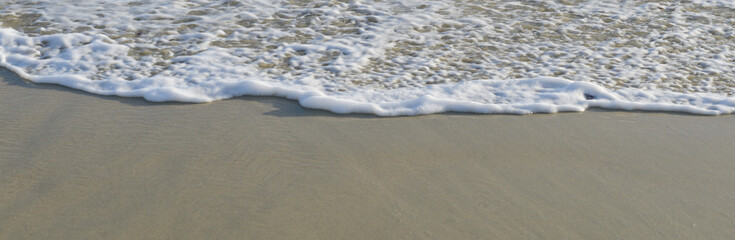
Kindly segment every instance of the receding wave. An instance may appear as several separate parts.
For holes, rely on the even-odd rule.
[[[367,113],[385,116],[425,114],[452,111],[460,112],[525,114],[584,110],[590,107],[631,110],[674,111],[714,115],[735,113],[735,3],[727,0],[661,1],[472,1],[391,1],[295,1],[225,0],[163,1],[131,1],[93,0],[77,2],[49,0],[9,0],[0,4],[0,65],[32,81],[58,84],[98,94],[145,98],[150,101],[206,102],[246,95],[279,96],[297,100],[305,107],[323,109],[338,113]]]

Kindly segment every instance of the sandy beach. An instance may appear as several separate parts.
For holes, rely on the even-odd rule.
[[[98,96],[57,86],[32,84],[0,68],[0,239],[735,239],[735,116],[710,117],[665,113],[618,112],[594,110],[583,113],[543,114],[530,116],[449,114],[394,118],[380,118],[367,115],[339,115],[303,108],[293,101],[269,97],[244,97],[206,104],[150,103],[140,99]]]

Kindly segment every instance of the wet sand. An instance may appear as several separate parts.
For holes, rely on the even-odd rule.
[[[98,96],[57,86],[32,84],[0,68],[0,239],[735,239],[735,116],[707,117],[665,113],[616,112],[597,110],[580,113],[523,116],[451,114],[396,118],[379,118],[363,115],[338,115],[299,107],[295,102],[276,98],[245,97],[206,104],[152,104],[139,99]]]

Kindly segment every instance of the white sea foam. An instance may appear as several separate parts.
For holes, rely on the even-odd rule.
[[[323,109],[338,113],[367,113],[385,116],[428,114],[441,112],[512,113],[521,114],[584,110],[591,107],[631,110],[673,111],[715,115],[734,113],[735,106],[735,4],[728,0],[670,1],[455,1],[445,0],[423,1],[304,1],[216,0],[172,1],[93,0],[77,2],[50,0],[11,0],[0,3],[0,65],[36,82],[58,84],[98,94],[145,98],[150,101],[206,102],[246,95],[279,96],[297,100],[305,107]]]

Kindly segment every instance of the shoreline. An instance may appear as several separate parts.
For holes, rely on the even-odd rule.
[[[94,238],[117,239],[145,238],[308,239],[340,238],[363,239],[447,238],[470,239],[502,238],[547,239],[735,239],[735,230],[730,229],[735,219],[735,173],[734,149],[735,115],[703,116],[675,113],[611,111],[596,109],[580,113],[517,115],[486,115],[451,113],[406,117],[382,118],[369,115],[341,115],[301,107],[295,101],[271,97],[243,97],[202,104],[178,103],[149,103],[142,99],[95,95],[54,85],[36,84],[22,80],[5,69],[0,72],[0,191],[0,239],[35,238]]]

